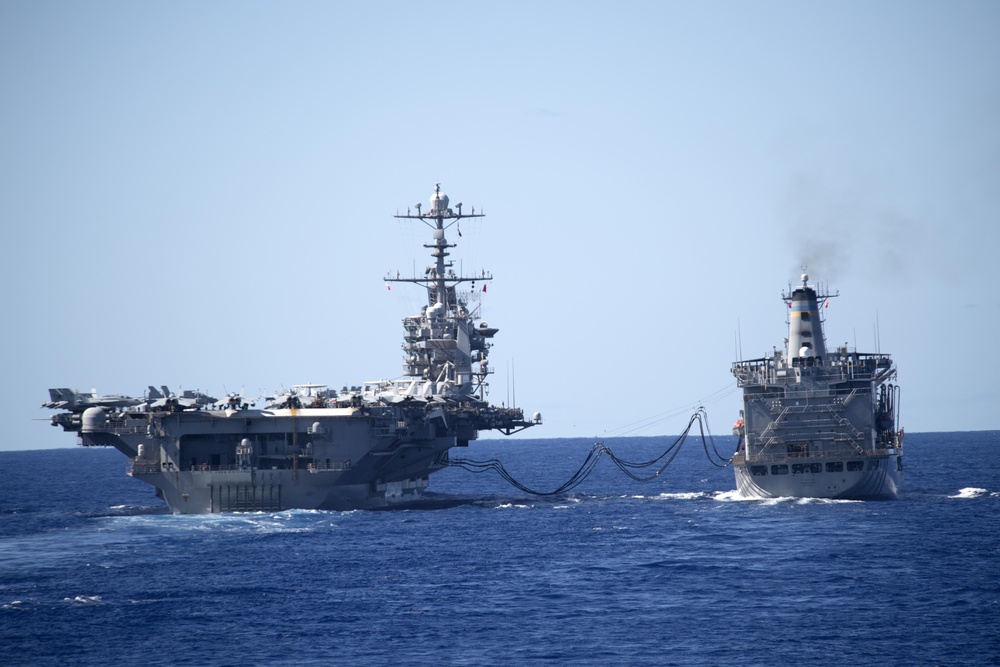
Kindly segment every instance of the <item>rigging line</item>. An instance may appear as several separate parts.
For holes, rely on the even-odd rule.
[[[690,409],[688,404],[646,417],[605,432],[609,437],[615,434],[625,435],[672,417],[682,414]],[[729,382],[724,386],[714,391],[698,402],[698,406],[716,402],[730,395],[739,388],[735,383]]]
[[[683,413],[690,409],[687,405],[637,420],[606,432],[604,437],[618,437],[631,434]],[[732,394],[740,388],[734,383],[728,383],[725,386],[709,394],[698,402],[698,405],[713,404]]]
[[[611,430],[605,432],[606,437],[615,437],[629,434],[669,418],[675,417],[689,409],[686,405],[685,407],[676,408],[668,412],[661,413],[640,419]]]

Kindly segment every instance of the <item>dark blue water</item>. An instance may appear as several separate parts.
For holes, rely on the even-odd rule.
[[[663,478],[643,485],[628,479],[606,461],[572,496],[541,500],[514,490],[496,476],[450,469],[431,477],[439,508],[415,510],[175,516],[166,514],[151,488],[124,475],[125,458],[113,450],[75,449],[0,453],[0,665],[296,665],[363,664],[446,665],[996,665],[1000,663],[1000,480],[997,464],[1000,432],[907,434],[905,498],[898,501],[746,501],[735,499],[732,471],[715,469],[691,441]],[[500,457],[514,475],[535,488],[555,488],[575,470],[592,443],[581,440],[484,441],[458,453],[473,458]],[[615,452],[636,459],[662,449],[666,442],[654,439],[608,440]]]

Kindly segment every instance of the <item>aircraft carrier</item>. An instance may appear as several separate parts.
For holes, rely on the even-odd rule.
[[[521,409],[491,405],[486,398],[490,368],[487,357],[498,330],[480,321],[480,299],[493,275],[460,276],[455,273],[445,232],[462,219],[484,217],[481,212],[462,213],[462,203],[453,208],[438,184],[425,213],[420,204],[396,218],[423,223],[432,230],[428,247],[433,261],[421,275],[385,277],[386,283],[411,283],[425,288],[428,301],[418,314],[404,318],[404,376],[332,390],[325,385],[298,385],[268,398],[265,407],[256,410],[256,402],[234,393],[221,400],[198,392],[172,393],[167,387],[151,388],[140,398],[55,388],[44,406],[58,411],[50,422],[78,435],[82,446],[113,446],[128,457],[128,474],[154,486],[172,513],[193,514],[239,511],[279,511],[291,508],[337,510],[372,508],[416,501],[429,483],[429,475],[446,466],[450,448],[466,446],[483,430],[494,430],[508,435],[542,422],[538,413],[527,419]]]
[[[823,329],[823,309],[835,295],[808,284],[808,275],[801,275],[801,284],[782,296],[788,307],[788,336],[784,350],[775,349],[770,356],[733,363],[732,372],[743,391],[743,409],[733,431],[740,439],[733,459],[737,488],[744,497],[768,498],[779,497],[857,499],[897,498],[903,481],[903,429],[899,427],[899,390],[896,368],[889,354],[856,352],[844,345],[828,352]]]

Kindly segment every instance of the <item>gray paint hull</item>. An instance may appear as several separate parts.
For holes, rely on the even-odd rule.
[[[129,474],[155,486],[172,512],[176,514],[200,514],[224,512],[282,511],[289,509],[305,509],[339,511],[379,508],[406,504],[420,499],[422,491],[428,486],[427,476],[395,482],[375,483],[347,483],[333,477],[343,475],[336,473],[300,471],[293,475],[291,471],[248,471],[241,473],[195,472],[138,472],[134,470]]]
[[[734,462],[736,483],[741,496],[748,498],[777,498],[781,497],[802,498],[847,499],[863,500],[870,499],[898,499],[903,482],[902,455],[896,452],[882,456],[870,456],[854,459],[863,463],[862,470],[846,470],[847,461],[841,461],[845,470],[834,472],[825,469],[821,472],[791,472],[793,465],[809,463],[809,459],[768,457],[767,462]],[[782,470],[784,465],[789,472],[783,474],[772,474],[776,468]],[[828,463],[829,459],[824,459],[821,464]],[[767,471],[762,475],[761,467]]]
[[[113,446],[130,458],[127,473],[153,486],[173,514],[197,514],[239,511],[280,511],[290,509],[346,510],[385,507],[419,501],[431,474],[446,467],[450,448],[466,446],[482,428],[520,424],[520,411],[475,409],[467,406],[412,405],[298,409],[105,413],[96,407],[76,420],[71,414],[59,422],[68,430],[77,431],[86,446]]]

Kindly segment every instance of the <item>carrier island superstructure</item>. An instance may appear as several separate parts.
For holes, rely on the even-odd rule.
[[[483,286],[493,277],[485,272],[468,278],[454,273],[445,231],[462,219],[483,217],[482,212],[462,213],[462,203],[453,208],[438,184],[426,213],[419,204],[396,218],[427,224],[433,232],[428,248],[434,261],[420,276],[386,276],[386,283],[414,283],[426,289],[427,301],[418,314],[404,318],[404,376],[333,390],[324,385],[299,385],[270,397],[265,407],[256,410],[242,395],[231,395],[221,401],[197,392],[171,393],[168,388],[151,389],[142,399],[53,388],[44,406],[61,411],[51,417],[52,424],[77,434],[83,446],[113,446],[129,458],[128,474],[154,486],[172,513],[192,514],[234,511],[278,511],[292,508],[338,510],[378,507],[416,500],[429,482],[429,475],[447,465],[449,449],[468,445],[484,429],[510,434],[541,422],[538,412],[527,420],[520,408],[492,406],[487,400],[488,354],[497,330],[480,321],[478,283]]]
[[[801,284],[782,296],[788,307],[788,336],[785,349],[762,358],[735,362],[731,370],[744,394],[741,418],[733,427],[740,441],[733,462],[738,490],[745,497],[796,497],[854,499],[897,498],[903,479],[903,431],[899,426],[899,387],[895,383],[897,371],[889,354],[859,353],[844,345],[828,351],[823,330],[823,308],[835,294],[808,284],[808,275],[801,275]]]

